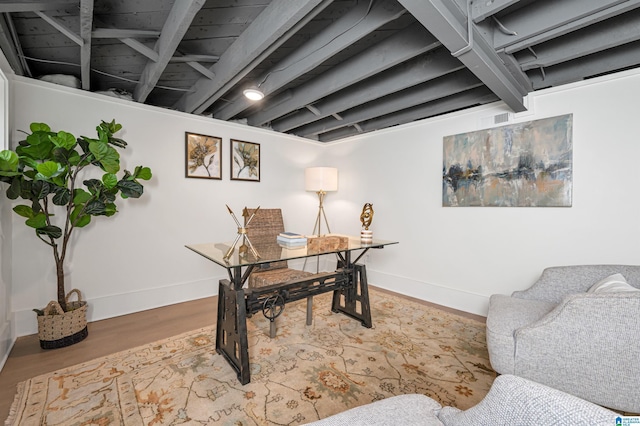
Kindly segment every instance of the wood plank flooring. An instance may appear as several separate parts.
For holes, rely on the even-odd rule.
[[[35,376],[70,366],[113,353],[128,349],[216,323],[216,315],[217,297],[211,297],[140,312],[90,323],[88,336],[84,341],[69,347],[51,350],[41,350],[37,335],[26,336],[18,338],[0,374],[0,421],[3,422],[8,417],[10,407],[16,392],[16,384]],[[409,299],[427,305],[436,307],[484,322],[486,318],[427,303],[420,300],[406,297]],[[378,289],[382,292],[397,294]]]

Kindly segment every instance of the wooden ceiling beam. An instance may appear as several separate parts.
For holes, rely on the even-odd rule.
[[[523,98],[527,93],[527,88],[522,86],[519,79],[512,75],[513,70],[507,68],[492,46],[486,40],[467,14],[460,9],[454,0],[398,0],[425,28],[433,34],[468,68],[515,112],[521,112],[526,110]]]
[[[197,12],[201,9],[206,0],[181,0],[175,2],[165,23],[155,49],[159,56],[157,61],[152,61],[147,64],[134,91],[134,99],[139,102],[143,103],[156,85],[168,63],[173,56],[178,46],[192,22]]]
[[[285,115],[315,101],[366,79],[367,78],[426,52],[441,46],[441,43],[418,23],[415,23],[385,39],[376,45],[328,70],[324,73],[293,90],[293,97],[285,102],[279,102],[278,96],[261,110],[249,116],[248,121],[250,125],[259,126]]]
[[[309,41],[275,65],[257,80],[256,84],[266,96],[313,69],[362,38],[384,25],[402,16],[407,11],[394,0],[376,1],[369,10],[370,2],[362,2],[317,34]],[[214,113],[214,117],[225,120],[231,118],[253,105],[253,103],[241,95]]]
[[[287,131],[316,121],[320,118],[326,117],[358,106],[388,95],[456,71],[465,68],[456,58],[452,57],[446,48],[439,48],[425,55],[421,55],[398,66],[362,81],[336,93],[323,98],[313,105],[322,113],[320,117],[314,116],[303,109],[272,122],[271,127],[278,131]]]
[[[219,61],[209,70],[215,74],[215,80],[204,77],[197,81],[191,92],[184,94],[174,106],[178,110],[193,113],[201,113],[223,95],[231,87],[297,31],[330,4],[333,0],[273,0],[221,56]]]
[[[81,71],[81,86],[83,90],[90,90],[91,86],[91,44],[92,38],[93,16],[94,0],[81,0],[80,5],[80,37],[82,41],[80,57]]]
[[[8,13],[31,12],[50,10],[55,10],[70,6],[77,7],[78,3],[78,0],[50,0],[46,1],[38,0],[22,0],[20,1],[7,1],[0,3],[0,13]]]

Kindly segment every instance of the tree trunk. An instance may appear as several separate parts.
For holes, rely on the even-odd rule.
[[[63,260],[61,259],[56,261],[57,286],[57,296],[58,302],[62,308],[65,312],[67,311],[66,300],[65,288],[64,275],[64,269]]]

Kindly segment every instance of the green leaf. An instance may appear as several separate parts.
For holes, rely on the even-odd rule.
[[[117,151],[106,143],[96,142],[92,142],[88,145],[91,152],[95,157],[96,161],[98,161],[101,165],[104,170],[109,173],[117,173],[120,169],[119,159],[120,157]]]
[[[87,214],[80,214],[83,210],[84,206],[78,205],[72,212],[70,216],[70,220],[72,224],[76,227],[83,227],[89,224],[91,220],[91,216]]]
[[[89,148],[92,154],[94,155],[95,159],[99,161],[107,155],[109,146],[105,143],[103,143],[99,141],[91,141],[89,144]]]
[[[95,195],[99,195],[102,190],[104,186],[102,182],[100,180],[94,179],[91,179],[83,181],[83,183],[87,188],[91,194]]]
[[[47,181],[38,180],[32,183],[31,192],[34,197],[38,199],[43,199],[50,194],[52,190],[51,186]]]
[[[152,176],[152,173],[150,168],[149,167],[137,166],[133,175],[134,179],[150,180]]]
[[[27,226],[29,226],[33,228],[42,228],[46,226],[47,226],[46,221],[46,215],[41,212],[30,218],[25,222]]]
[[[106,210],[105,204],[102,202],[98,200],[92,200],[86,204],[84,211],[85,214],[93,215],[93,216],[105,214]]]
[[[82,215],[77,222],[76,221],[74,226],[80,228],[84,227],[90,223],[91,221],[91,216],[89,215]]]
[[[47,124],[43,123],[34,122],[30,124],[30,129],[32,133],[40,131],[46,132],[50,132],[51,130],[49,126]]]
[[[29,157],[26,157],[24,156],[20,158],[20,161],[27,166],[35,170],[37,167],[39,163],[35,160]]]
[[[46,160],[50,158],[52,150],[54,146],[50,141],[44,141],[44,142],[35,144],[31,144],[26,146],[18,146],[16,149],[16,153],[21,156],[26,156],[36,160]],[[27,139],[29,140],[29,138],[34,135],[30,135]]]
[[[14,177],[9,187],[6,192],[7,198],[14,200],[21,196],[22,190],[23,190],[22,186],[22,179],[19,177]]]
[[[131,180],[121,180],[117,186],[122,192],[122,196],[125,198],[139,198],[143,193],[143,186],[139,183],[135,181]]]
[[[116,187],[117,183],[118,183],[118,179],[116,175],[111,173],[108,173],[103,175],[102,180],[106,188],[110,189]]]
[[[76,143],[76,139],[74,135],[70,133],[64,131],[60,131],[54,136],[50,136],[50,140],[53,142],[56,147],[64,148],[68,150],[72,149]]]
[[[105,205],[105,215],[108,217],[115,215],[117,212],[117,208],[115,204],[113,203],[109,203]]]
[[[40,235],[46,235],[54,239],[60,238],[62,235],[62,231],[59,227],[49,225],[51,226],[46,226],[39,228],[36,229],[36,233]]]
[[[54,204],[60,206],[64,206],[68,204],[71,198],[71,196],[70,191],[66,188],[57,188],[56,192],[52,200]]]
[[[74,196],[73,200],[74,204],[78,205],[83,204],[90,200],[93,196],[93,195],[86,191],[82,189],[75,189],[74,192]]]
[[[19,160],[18,155],[14,152],[10,150],[2,150],[0,153],[0,171],[14,172],[18,170]]]
[[[61,173],[65,169],[61,165],[55,162],[51,161],[47,161],[43,163],[40,163],[37,167],[38,172],[48,178],[50,178]]]
[[[21,216],[26,218],[30,218],[34,217],[34,213],[32,208],[28,206],[24,205],[18,205],[13,208],[14,212]]]
[[[71,166],[77,166],[80,162],[81,161],[81,157],[79,153],[78,152],[74,150],[75,151],[71,151],[68,157],[68,161]]]

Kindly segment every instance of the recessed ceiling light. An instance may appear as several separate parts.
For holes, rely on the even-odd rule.
[[[264,93],[257,88],[255,87],[250,87],[252,88],[244,89],[243,93],[245,97],[251,100],[256,101],[260,100],[264,98]]]

